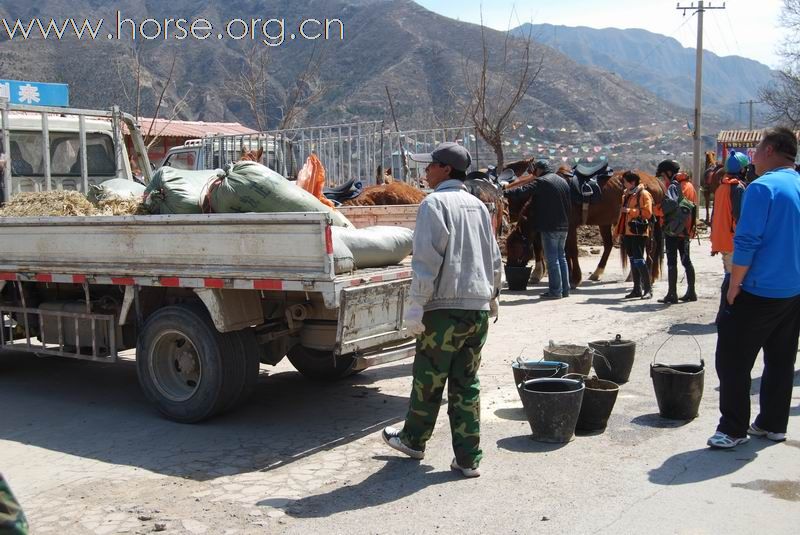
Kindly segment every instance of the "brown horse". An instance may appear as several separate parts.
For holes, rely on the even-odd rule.
[[[598,203],[589,205],[585,224],[598,226],[603,240],[603,253],[597,267],[590,277],[592,281],[600,280],[613,247],[612,229],[618,222],[624,189],[622,178],[623,171],[616,173],[602,185],[602,200]],[[506,241],[508,264],[514,266],[523,266],[534,257],[533,243],[536,234],[530,227],[530,205],[527,201],[522,209],[517,224]],[[578,257],[577,228],[583,223],[583,208],[581,204],[573,203],[570,218],[570,226],[567,238],[566,253],[570,277],[570,286],[575,289],[582,281],[582,274]],[[659,227],[647,244],[648,261],[653,279],[660,277],[663,252],[661,231]],[[656,204],[661,202],[664,192],[659,180],[652,176],[642,172],[637,172],[642,179],[642,183],[651,194]],[[512,214],[517,212],[517,205],[511,207]]]
[[[710,208],[711,198],[720,184],[724,174],[724,165],[716,161],[716,154],[712,151],[705,152],[705,169],[703,177],[702,191],[703,195],[706,215],[705,222],[710,225]]]
[[[263,148],[259,148],[259,149],[255,151],[246,149],[242,147],[240,156],[239,161],[249,161],[260,162],[263,155]]]

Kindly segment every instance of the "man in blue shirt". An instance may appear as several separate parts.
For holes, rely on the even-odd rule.
[[[797,140],[793,132],[785,128],[772,128],[766,130],[752,159],[759,177],[745,191],[741,215],[735,232],[733,263],[725,306],[719,320],[716,356],[716,368],[720,383],[720,406],[721,418],[716,432],[708,441],[709,447],[730,448],[748,441],[748,434],[776,441],[784,441],[789,417],[794,377],[794,367],[800,334],[800,177],[793,167],[797,153]],[[758,354],[763,348],[764,366],[760,388],[760,413],[749,427],[751,372]]]

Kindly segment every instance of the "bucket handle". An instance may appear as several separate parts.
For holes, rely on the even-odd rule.
[[[561,369],[561,366],[555,368],[552,375],[544,378],[555,378],[558,374]],[[529,361],[525,361],[521,360],[521,354],[518,358],[517,356],[516,362],[521,365],[526,362],[531,362]],[[538,361],[534,361],[537,362],[542,362],[545,360],[541,359]]]
[[[674,333],[667,338],[659,347],[655,353],[652,361],[651,367],[656,365],[657,356],[663,347],[674,337],[678,334],[688,334],[692,339],[697,347],[698,353],[698,357],[700,361],[701,366],[704,367],[704,361],[702,357],[702,349],[696,337],[687,330],[679,330]],[[685,373],[677,370],[673,370],[677,373]]]
[[[567,375],[572,375],[579,376],[574,378],[572,377],[563,377],[566,379],[578,381],[580,385],[584,386],[586,377],[580,374],[569,374]],[[520,391],[524,388],[525,380],[517,385],[517,389]]]
[[[598,356],[604,361],[606,365],[609,369],[613,369],[608,359],[598,350],[594,348],[590,347],[589,346],[589,351],[590,351],[593,357]]]

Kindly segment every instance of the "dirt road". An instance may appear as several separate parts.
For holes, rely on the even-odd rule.
[[[800,515],[800,388],[795,389],[788,442],[776,445],[760,439],[734,451],[709,451],[704,444],[717,422],[717,383],[713,361],[716,337],[713,322],[722,262],[694,243],[701,301],[668,307],[652,301],[621,302],[625,287],[616,257],[611,260],[605,281],[585,284],[567,300],[541,302],[541,287],[506,295],[499,322],[492,326],[481,369],[484,460],[481,479],[465,480],[448,470],[451,454],[445,408],[424,462],[399,458],[378,439],[382,426],[402,421],[410,387],[410,362],[388,365],[335,384],[320,385],[307,382],[285,362],[274,368],[264,367],[254,400],[237,412],[200,425],[181,425],[161,419],[141,396],[133,362],[107,365],[6,354],[0,357],[0,466],[27,511],[34,533],[77,534],[150,533],[192,534],[309,533],[640,533],[752,533],[768,524],[771,533],[796,533]],[[517,355],[539,357],[548,340],[581,343],[619,334],[637,341],[637,357],[630,383],[623,385],[606,433],[579,437],[565,446],[532,442],[509,367]],[[705,361],[708,366],[700,417],[688,423],[660,419],[648,372],[655,351],[673,333],[657,358],[671,363]],[[581,259],[586,274],[594,268],[596,256]],[[663,280],[656,285],[657,298],[666,291]],[[760,365],[754,371],[754,394],[758,386]],[[685,331],[695,337],[703,350],[701,354]]]

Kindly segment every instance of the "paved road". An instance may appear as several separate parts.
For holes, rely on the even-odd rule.
[[[712,366],[716,335],[712,324],[722,266],[705,245],[695,249],[701,298],[697,303],[666,307],[653,302],[623,303],[618,298],[626,292],[618,262],[613,258],[604,282],[586,284],[567,301],[539,302],[540,289],[506,295],[499,323],[493,325],[481,368],[484,460],[481,479],[463,480],[448,469],[451,455],[445,409],[424,462],[401,459],[381,443],[378,430],[403,418],[410,386],[410,362],[386,365],[333,385],[316,385],[305,380],[285,362],[274,368],[264,367],[254,400],[239,411],[200,425],[179,425],[158,417],[139,392],[133,362],[109,365],[15,355],[0,356],[0,467],[21,499],[36,533],[78,534],[149,533],[158,528],[172,534],[295,533],[490,533],[752,533],[767,527],[771,533],[797,533],[800,516],[800,388],[795,388],[789,441],[780,445],[757,439],[735,451],[709,451],[704,444],[717,422],[717,380]],[[630,383],[623,386],[607,431],[558,446],[532,442],[508,366],[518,355],[538,357],[548,340],[581,343],[619,334],[638,341],[637,358]],[[698,361],[698,351],[692,339],[678,331],[688,331],[698,340],[708,367],[700,417],[688,423],[659,418],[647,364],[670,334],[679,333],[662,348],[658,360],[672,363]],[[595,258],[581,259],[586,272],[594,267]],[[657,297],[666,292],[662,281],[656,288]],[[754,369],[754,393],[761,373]]]

